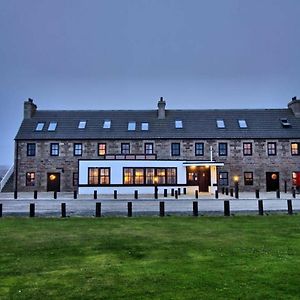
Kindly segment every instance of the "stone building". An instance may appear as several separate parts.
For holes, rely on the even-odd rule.
[[[161,189],[179,187],[187,187],[188,191],[213,192],[220,186],[232,187],[237,180],[242,191],[252,191],[258,188],[263,191],[272,191],[300,185],[300,100],[294,98],[288,104],[288,108],[278,109],[223,109],[201,110],[167,110],[165,101],[161,97],[156,110],[122,110],[60,111],[38,110],[32,99],[24,102],[24,119],[15,138],[14,189],[20,191],[72,191],[78,189],[80,193],[91,193],[96,190],[101,193],[112,193],[114,189],[122,193],[131,193],[134,189],[146,193],[153,191],[154,185]]]

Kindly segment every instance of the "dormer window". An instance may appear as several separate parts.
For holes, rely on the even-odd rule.
[[[281,118],[280,121],[281,121],[281,125],[286,128],[289,127],[291,127],[291,123],[289,122],[287,118]]]
[[[247,124],[246,120],[242,119],[239,119],[238,121],[240,129],[241,128],[247,128],[248,127]]]
[[[225,128],[225,123],[223,119],[218,119],[217,121],[216,119],[217,128]]]
[[[182,120],[176,120],[175,123],[175,128],[183,128],[183,125]]]
[[[37,123],[35,130],[36,131],[42,131],[44,127],[45,123],[41,122]]]
[[[108,129],[111,128],[111,120],[105,120],[103,123],[103,127],[104,129]]]
[[[86,125],[86,121],[80,121],[78,125],[78,129],[85,129]]]
[[[136,129],[136,122],[128,122],[128,131],[135,131]]]
[[[50,122],[48,127],[48,131],[55,131],[57,126],[57,122]]]
[[[149,123],[147,122],[142,122],[141,125],[141,130],[144,131],[148,131],[149,129]]]

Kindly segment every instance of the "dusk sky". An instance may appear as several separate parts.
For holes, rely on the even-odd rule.
[[[23,101],[32,97],[39,109],[155,109],[160,95],[167,100],[167,109],[186,108],[284,108],[294,95],[300,97],[300,0],[294,0],[109,0],[17,0],[0,0],[0,85],[1,113],[0,165],[11,165],[13,161],[13,141],[23,117]]]

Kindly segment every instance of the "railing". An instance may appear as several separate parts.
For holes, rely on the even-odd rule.
[[[157,159],[157,155],[155,154],[105,154],[107,155],[99,156],[99,159],[112,160],[155,160]]]
[[[13,174],[14,170],[14,165],[12,165],[6,173],[2,179],[0,183],[0,193],[4,187],[11,176]]]

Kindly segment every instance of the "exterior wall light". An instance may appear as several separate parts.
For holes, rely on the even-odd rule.
[[[239,181],[239,177],[238,176],[234,176],[233,178],[234,182],[238,182]]]

